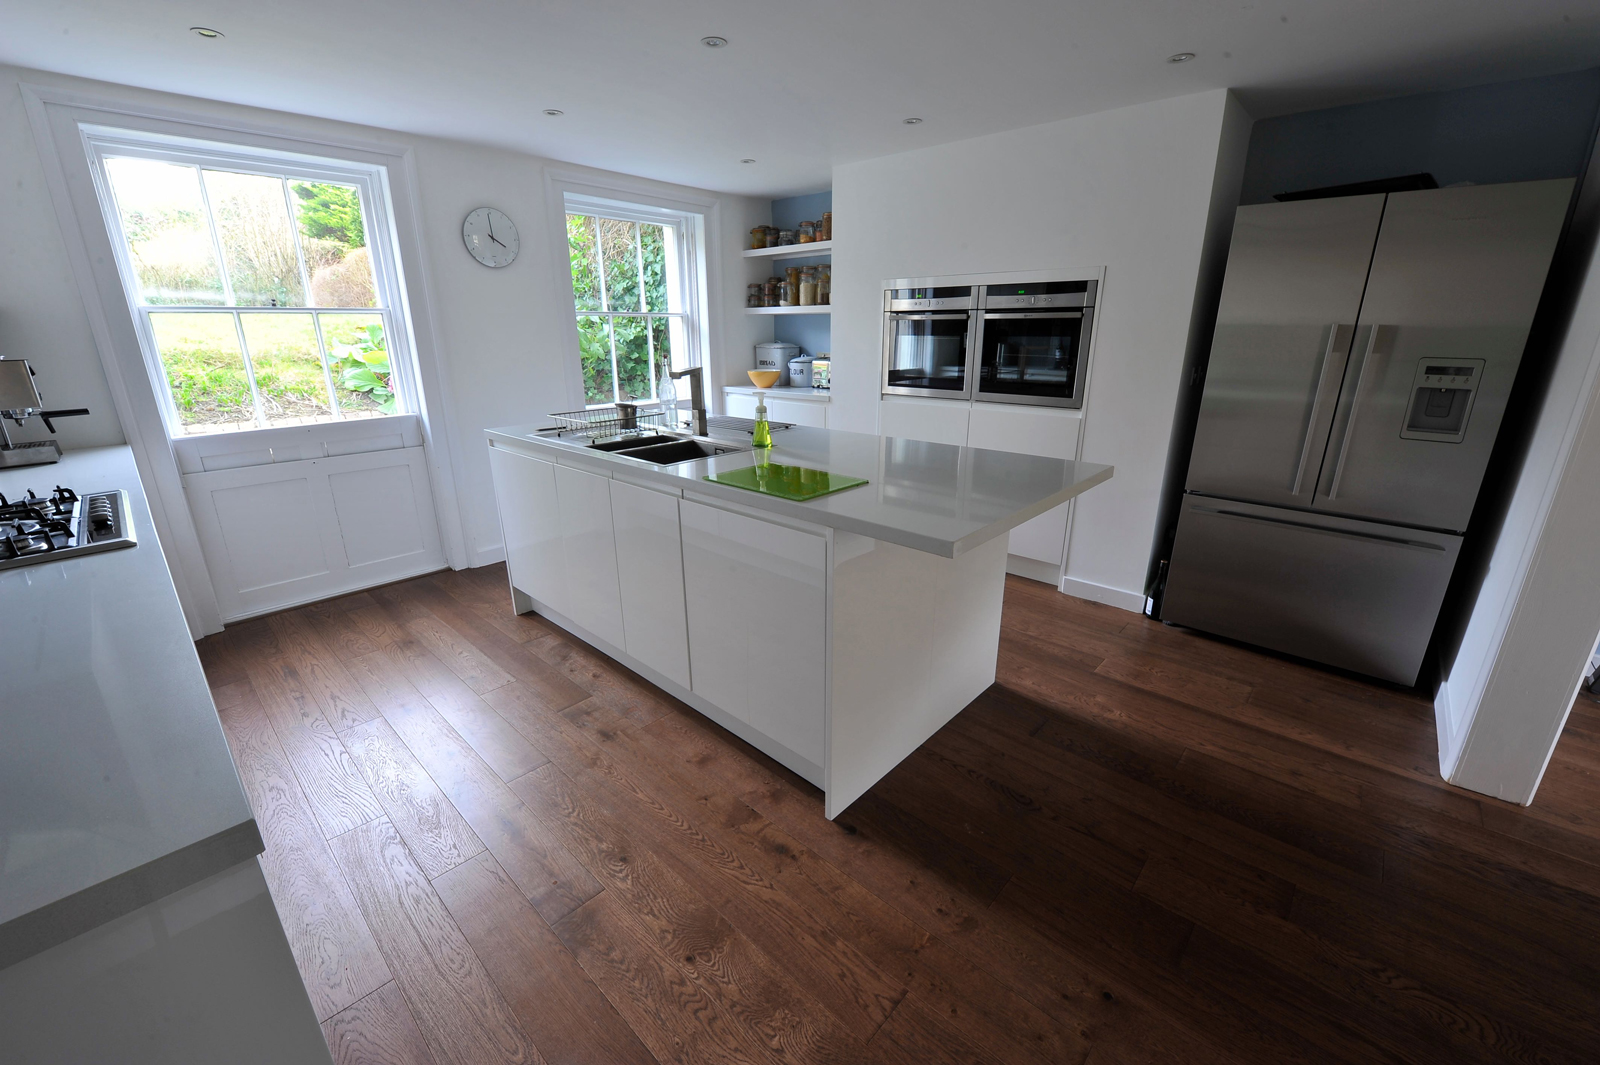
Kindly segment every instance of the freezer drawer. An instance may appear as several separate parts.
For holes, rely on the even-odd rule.
[[[1164,596],[1161,619],[1402,684],[1414,684],[1457,558],[1461,537],[1323,515],[1193,495],[1184,499]]]

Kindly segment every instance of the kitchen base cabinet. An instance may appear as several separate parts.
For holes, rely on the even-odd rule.
[[[490,463],[503,534],[508,572],[514,587],[564,613],[568,605],[554,464],[503,448],[490,448]]]
[[[966,446],[1065,459],[1076,459],[1081,418],[1081,411],[1002,404],[974,403],[971,410]],[[1009,534],[1010,572],[1059,585],[1064,561],[1071,503],[1057,507],[1019,526]]]
[[[691,685],[678,497],[613,479],[610,484],[617,564],[621,596],[625,651],[684,687]]]
[[[767,401],[769,420],[819,428],[827,428],[827,403],[809,400],[792,400],[773,397],[769,397]]]
[[[684,499],[681,503],[684,573],[694,693],[821,769],[824,760],[827,608],[827,541],[825,537]]]
[[[566,612],[579,624],[618,647],[626,644],[619,584],[609,478],[557,464],[555,474],[561,536],[567,583]]]
[[[883,399],[880,404],[880,435],[956,445],[967,445],[969,426],[969,407],[963,403],[946,400],[895,397]]]

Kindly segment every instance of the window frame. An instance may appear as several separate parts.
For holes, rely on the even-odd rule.
[[[175,441],[211,438],[250,439],[255,435],[355,423],[371,424],[419,414],[420,392],[413,373],[415,356],[397,251],[384,166],[131,129],[79,123],[79,129],[102,218],[109,237],[117,272],[168,439]],[[117,157],[129,157],[241,174],[352,185],[358,189],[374,277],[375,306],[369,308],[146,304],[142,301],[139,281],[105,161]],[[394,413],[309,423],[262,424],[261,403],[239,314],[374,314],[382,320],[396,409]],[[154,312],[227,314],[234,317],[257,421],[255,427],[209,433],[185,432],[149,317]],[[320,322],[313,320],[330,393],[333,389]],[[206,198],[207,224],[215,239],[214,220],[202,178],[201,193]],[[226,280],[226,265],[218,246],[218,267]],[[296,228],[297,257],[303,261]]]
[[[613,400],[590,405],[584,385],[577,322],[582,317],[618,318],[623,317],[679,319],[683,343],[672,351],[672,369],[678,370],[705,365],[706,331],[705,215],[691,210],[568,190],[561,191],[560,259],[564,268],[563,276],[566,305],[571,309],[568,332],[571,364],[577,369],[577,407],[607,406],[617,400],[615,345],[613,339]],[[664,226],[676,230],[676,268],[669,262],[666,281],[669,293],[676,287],[681,311],[649,311],[622,312],[578,309],[571,283],[571,255],[566,223],[569,214]],[[650,400],[654,399],[657,385],[653,360]]]

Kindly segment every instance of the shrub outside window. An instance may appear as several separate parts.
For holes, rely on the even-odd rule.
[[[375,272],[368,210],[360,184],[347,180],[321,180],[269,166],[242,168],[234,161],[193,161],[107,149],[102,154],[103,171],[114,210],[113,238],[125,248],[124,283],[146,341],[154,348],[170,400],[169,417],[174,435],[192,435],[378,417],[403,409],[390,363],[393,318]]]

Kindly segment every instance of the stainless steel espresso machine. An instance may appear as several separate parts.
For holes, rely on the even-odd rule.
[[[1573,183],[1563,179],[1249,205],[1238,209],[1187,480],[1160,609],[1165,620],[1407,685],[1415,683],[1476,501],[1566,212]]]
[[[46,409],[33,380],[34,372],[27,360],[0,358],[0,468],[53,463],[60,459],[63,451],[54,439],[13,443],[4,421],[10,420],[20,427],[30,418],[38,417],[52,434],[56,432],[52,418],[89,415],[88,408],[64,409]]]

